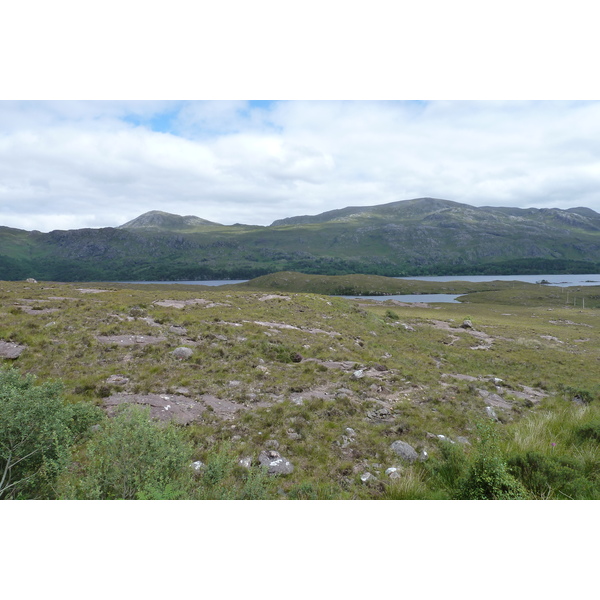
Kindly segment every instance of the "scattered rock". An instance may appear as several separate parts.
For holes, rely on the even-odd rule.
[[[558,343],[563,344],[564,342],[560,340],[556,337],[551,335],[541,335],[540,338]]]
[[[395,452],[400,458],[409,462],[413,462],[418,459],[418,455],[415,449],[409,444],[401,440],[397,440],[391,444],[391,450]]]
[[[116,407],[122,404],[136,404],[150,407],[150,414],[152,418],[162,421],[174,421],[179,424],[186,425],[192,422],[200,419],[202,414],[207,409],[204,405],[182,396],[151,394],[144,395],[140,394],[120,394],[111,395],[110,397],[103,399],[103,405],[110,417],[115,411]]]
[[[331,400],[333,399],[329,393],[329,392],[322,388],[317,389],[309,390],[301,392],[296,392],[292,393],[289,397],[291,402],[297,405],[302,405],[306,399],[307,400],[317,398],[325,400]]]
[[[276,450],[278,449],[280,445],[278,441],[274,439],[270,439],[265,442],[265,446],[268,448]]]
[[[348,427],[345,429],[346,435],[341,435],[341,441],[337,441],[336,444],[340,446],[343,450],[349,447],[351,443],[355,442],[355,437],[356,433],[354,429]]]
[[[218,417],[225,419],[233,419],[236,412],[237,412],[246,408],[242,405],[226,399],[220,399],[214,396],[206,394],[198,398],[198,401],[211,408]]]
[[[486,406],[486,413],[488,416],[490,418],[497,421],[498,419],[496,414],[494,410],[491,406]]]
[[[272,300],[291,300],[291,297],[282,295],[277,295],[274,294],[270,295],[266,295],[259,298],[257,299],[262,302]]]
[[[360,477],[361,481],[364,483],[371,483],[375,481],[376,481],[376,479],[374,475],[369,472],[364,472]]]
[[[493,407],[507,409],[511,409],[512,405],[497,394],[490,392],[486,390],[478,390],[480,396],[485,400],[487,404]]]
[[[115,374],[117,375],[112,375],[106,379],[106,383],[108,384],[117,385],[124,385],[128,383],[129,383],[130,379],[122,375],[121,375]]]
[[[353,376],[354,379],[360,379],[364,377],[364,370],[360,369],[355,371],[354,371],[352,376]]]
[[[119,335],[110,336],[98,335],[95,339],[102,343],[111,344],[115,344],[119,346],[145,345],[163,342],[167,338],[156,336],[126,335],[119,336]]]
[[[447,374],[445,373],[440,376],[443,378],[451,377],[452,378],[465,381],[478,381],[478,378],[473,376],[461,374]]]
[[[378,409],[367,411],[367,418],[371,420],[381,422],[393,420],[393,416],[390,410],[386,406]]]
[[[200,471],[201,469],[204,465],[204,463],[199,460],[194,462],[189,465],[196,471]]]
[[[184,347],[179,347],[174,350],[171,353],[174,357],[181,360],[189,358],[192,356],[193,352],[190,348]]]
[[[521,386],[523,391],[512,391],[511,394],[518,398],[532,403],[533,404],[538,404],[543,398],[548,397],[546,393],[538,389],[532,388],[528,386]]]
[[[467,320],[466,318],[460,326],[461,328],[466,329],[474,329],[472,322],[468,318]]]
[[[258,458],[260,464],[266,467],[269,474],[279,475],[280,474],[289,474],[293,472],[294,468],[290,461],[280,455],[277,451],[271,450],[267,450],[261,452]]]
[[[32,315],[44,315],[54,313],[59,311],[59,308],[43,308],[37,304],[33,306],[15,306],[27,314]]]
[[[32,284],[36,284],[39,282],[33,278],[27,278],[25,281],[28,283]]]
[[[11,342],[0,341],[0,358],[11,359],[15,359],[19,357],[26,348],[27,346]]]
[[[156,301],[152,304],[163,307],[172,308],[182,309],[188,306],[200,305],[206,308],[210,308],[218,306],[231,306],[230,303],[214,303],[208,300],[204,299],[191,299],[189,300],[172,300]]]
[[[252,464],[252,457],[250,456],[246,456],[248,457],[244,457],[239,460],[239,465],[244,468],[249,469],[251,468]]]
[[[185,335],[187,334],[187,330],[185,327],[177,326],[172,326],[169,328],[169,332],[179,335]]]
[[[139,319],[147,324],[152,327],[161,327],[161,324],[155,321],[150,317],[144,317]]]
[[[297,353],[293,353],[291,357],[292,362],[297,363],[302,362],[303,358],[301,354]]]

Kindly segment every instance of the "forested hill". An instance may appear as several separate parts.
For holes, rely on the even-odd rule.
[[[151,211],[117,228],[85,229],[44,233],[0,227],[0,280],[16,280],[28,277],[56,281],[245,279],[280,271],[296,271],[314,274],[338,275],[356,273],[390,276],[594,272],[600,271],[600,214],[590,209],[478,207],[440,199],[422,198],[374,206],[349,207],[312,216],[298,216],[276,221],[268,227],[237,224],[226,226],[197,217],[173,215],[162,211]]]

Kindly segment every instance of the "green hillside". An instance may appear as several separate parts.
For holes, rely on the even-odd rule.
[[[11,280],[33,277],[39,279],[70,281],[249,279],[275,272],[288,271],[326,275],[368,274],[387,276],[547,273],[597,272],[600,268],[600,215],[587,208],[561,209],[529,209],[478,207],[438,199],[424,198],[368,207],[350,207],[309,217],[295,217],[278,221],[267,227],[237,224],[225,226],[192,216],[182,217],[158,211],[147,213],[118,228],[88,229],[42,233],[0,227],[0,279]]]

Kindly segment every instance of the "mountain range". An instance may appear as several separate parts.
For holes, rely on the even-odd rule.
[[[109,281],[247,279],[279,271],[298,271],[306,273],[332,275],[359,273],[392,276],[551,273],[591,273],[600,271],[600,214],[586,207],[566,209],[540,208],[476,207],[443,199],[421,198],[373,206],[348,207],[311,216],[297,216],[275,221],[270,226],[224,225],[193,216],[181,216],[159,211],[150,211],[116,228],[58,230],[47,233],[0,227],[0,280],[16,280],[29,277],[57,281]]]

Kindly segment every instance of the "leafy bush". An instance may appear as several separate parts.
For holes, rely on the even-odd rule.
[[[89,402],[78,402],[69,406],[71,413],[70,418],[69,427],[76,440],[90,435],[90,428],[99,423],[105,419],[105,415],[101,408]]]
[[[464,500],[498,500],[521,499],[527,498],[527,492],[520,483],[508,471],[507,466],[499,450],[497,432],[491,423],[482,423],[477,425],[480,437],[476,449],[476,453],[471,462],[465,475],[457,485],[456,498]]]
[[[595,399],[595,395],[588,390],[583,388],[561,384],[557,385],[559,392],[562,392],[565,397],[565,399],[579,402],[588,404]]]
[[[62,398],[62,387],[60,383],[50,382],[35,386],[35,379],[32,375],[21,376],[15,368],[0,369],[0,498],[16,497],[25,498],[45,498],[52,497],[52,484],[56,477],[68,465],[70,458],[70,446],[74,437],[70,427],[73,414],[69,406],[65,405]]]
[[[150,420],[150,409],[125,404],[115,417],[108,420],[103,428],[94,435],[87,444],[82,474],[76,474],[64,485],[64,496],[91,499],[132,499],[157,495],[157,491],[166,489],[167,484],[177,487],[175,482],[185,479],[191,460],[191,447],[182,437],[179,431],[172,425],[163,426]]]

